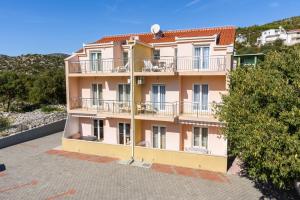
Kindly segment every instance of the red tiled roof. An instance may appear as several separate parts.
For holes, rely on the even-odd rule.
[[[132,34],[120,35],[110,36],[106,36],[95,42],[93,43],[100,43],[115,42],[124,40],[128,40],[131,36],[139,36],[139,40],[145,43],[156,43],[169,42],[173,42],[175,41],[175,37],[192,37],[207,36],[211,36],[216,34],[220,34],[219,45],[225,45],[232,44],[234,43],[235,33],[236,28],[234,27],[218,27],[214,28],[194,29],[181,30],[169,31],[163,31],[164,35],[165,36],[159,39],[154,39],[153,34],[151,33]]]
[[[218,45],[226,45],[233,44],[235,39],[236,28],[232,26],[228,26],[224,27],[207,28],[197,29],[176,30],[172,31],[163,31],[164,36],[160,39],[156,39],[154,38],[152,33],[146,33],[128,34],[120,35],[106,36],[90,44],[96,44],[112,42],[118,42],[122,41],[127,40],[132,36],[139,36],[139,40],[145,43],[154,43],[173,42],[175,41],[175,37],[195,37],[208,36],[212,36],[216,34],[220,34],[219,35]],[[76,52],[78,53],[83,52],[83,49],[81,49]]]

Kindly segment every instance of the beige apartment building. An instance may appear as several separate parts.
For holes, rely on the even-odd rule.
[[[167,31],[161,31],[158,25],[154,25],[151,33],[142,33],[110,36],[106,36],[95,42],[85,45],[65,61],[66,69],[67,103],[68,117],[62,141],[63,150],[118,158],[122,160],[128,160],[149,163],[157,163],[222,172],[227,172],[227,141],[221,130],[224,125],[215,115],[214,106],[223,102],[220,96],[227,93],[228,85],[228,73],[232,67],[233,48],[235,37],[235,27],[223,27]]]

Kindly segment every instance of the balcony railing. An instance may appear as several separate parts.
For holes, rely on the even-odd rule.
[[[225,71],[226,69],[226,61],[225,56],[211,56],[207,57],[177,57],[177,71],[179,72],[194,71],[199,72],[212,71],[210,72]]]
[[[96,60],[89,60],[73,61],[69,62],[69,73],[120,73],[129,72],[130,70],[129,66],[129,62],[128,60],[118,59],[100,59]]]
[[[199,103],[193,102],[155,102],[148,101],[144,102],[137,102],[135,107],[136,111],[136,115],[156,116],[169,117],[175,117],[179,115],[196,117],[209,116],[213,116],[214,112],[211,105],[203,105]],[[131,106],[130,101],[103,100],[99,99],[87,98],[71,98],[70,103],[71,109],[80,109],[88,111],[93,111],[105,113],[131,113]],[[178,110],[179,107],[180,113]]]
[[[90,98],[72,98],[70,102],[71,108],[71,109],[75,109],[94,110],[98,112],[117,113],[129,113],[131,112],[130,105],[130,101],[123,101],[109,100],[105,100]]]
[[[210,56],[208,57],[173,57],[147,58],[143,59],[137,63],[139,63],[143,67],[137,71],[147,72],[206,72],[216,72],[225,71],[226,69],[226,61],[225,56]]]
[[[177,108],[178,103],[176,102],[140,102],[136,103],[136,111],[137,115],[142,115],[159,116],[172,116],[174,117],[178,115]]]
[[[162,57],[158,59],[154,58],[141,59],[143,60],[143,62],[142,72],[175,72],[176,70],[176,58],[174,57]]]
[[[181,102],[181,106],[182,112],[183,115],[199,117],[202,116],[206,116],[213,115],[213,110],[212,112],[211,106],[207,105],[204,105],[197,102]]]

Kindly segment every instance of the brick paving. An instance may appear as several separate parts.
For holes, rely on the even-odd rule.
[[[0,163],[6,164],[6,171],[0,173],[0,200],[12,199],[14,200],[23,199],[47,199],[51,200],[62,199],[170,199],[217,199],[259,199],[262,195],[259,190],[255,188],[253,183],[247,179],[232,175],[226,175],[204,171],[171,166],[165,165],[153,164],[151,169],[147,169],[119,164],[112,158],[92,156],[81,154],[77,154],[55,150],[52,149],[60,145],[61,137],[61,133],[52,135],[0,150]]]

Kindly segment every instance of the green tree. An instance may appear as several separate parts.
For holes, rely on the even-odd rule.
[[[64,104],[65,102],[65,80],[64,69],[62,68],[58,68],[54,70],[47,70],[38,75],[34,81],[32,86],[29,92],[29,98],[31,102],[38,104]]]
[[[245,169],[249,176],[260,182],[271,183],[279,188],[287,188],[291,187],[294,180],[299,180],[300,176],[300,69],[300,47],[294,47],[282,47],[278,50],[269,52],[265,57],[265,61],[255,68],[240,68],[232,72],[230,76],[231,81],[229,95],[223,97],[224,104],[218,107],[218,114],[221,120],[226,121],[227,125],[223,132],[228,136],[230,154],[238,156],[245,162]]]
[[[22,75],[18,75],[16,72],[10,71],[4,71],[0,72],[0,101],[4,106],[7,112],[9,111],[13,102],[16,101],[21,100],[25,95],[26,97],[26,87],[24,83],[20,77]]]

